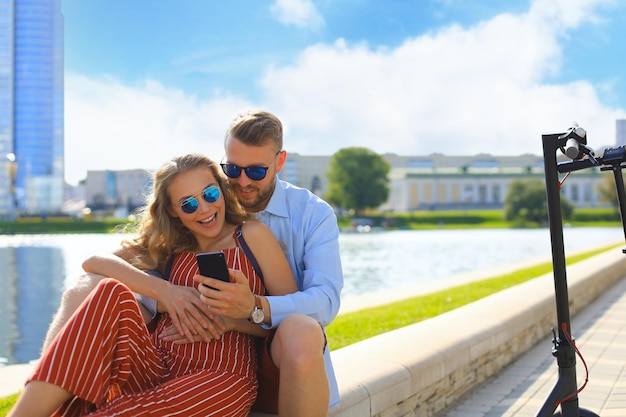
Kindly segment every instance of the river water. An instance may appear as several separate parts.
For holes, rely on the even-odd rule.
[[[340,235],[340,243],[345,285],[342,296],[347,302],[358,296],[382,290],[401,289],[407,286],[441,280],[454,275],[518,262],[550,259],[550,238],[548,229],[517,230],[509,229],[390,231],[385,232],[344,234]],[[0,364],[24,363],[38,357],[41,344],[52,316],[56,310],[63,290],[70,286],[81,271],[81,263],[89,255],[100,252],[109,252],[117,247],[124,235],[108,234],[88,234],[84,235],[30,235],[0,236]],[[564,235],[566,255],[571,252],[594,248],[606,244],[624,242],[624,231],[620,228],[565,228]]]

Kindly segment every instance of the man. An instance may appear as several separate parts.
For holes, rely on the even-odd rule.
[[[297,293],[279,297],[267,296],[262,298],[266,326],[276,329],[273,338],[268,339],[266,356],[278,367],[280,378],[278,399],[280,415],[291,416],[326,415],[328,406],[336,404],[339,400],[337,387],[322,326],[328,325],[338,313],[343,280],[338,243],[339,232],[334,212],[328,204],[306,189],[298,188],[277,178],[277,174],[284,168],[287,156],[283,148],[282,124],[273,114],[263,111],[252,111],[238,116],[230,126],[225,139],[226,162],[222,166],[242,205],[267,225],[282,244],[299,288]],[[219,307],[220,300],[237,298],[225,288],[221,291],[203,290],[203,299],[211,308]],[[261,371],[259,385],[259,401],[264,400],[268,394],[265,389],[267,383]],[[237,303],[250,306],[250,301],[242,298]]]
[[[338,391],[323,328],[331,322],[339,311],[340,297],[343,281],[338,242],[339,231],[333,210],[329,205],[309,191],[277,179],[277,175],[284,167],[287,155],[283,149],[282,124],[273,114],[262,111],[253,111],[238,116],[230,126],[225,139],[226,162],[223,168],[241,203],[248,211],[256,213],[259,219],[268,225],[283,246],[299,289],[297,293],[284,296],[259,297],[260,305],[255,304],[255,298],[248,293],[238,294],[236,284],[228,284],[208,279],[213,287],[221,291],[203,290],[202,300],[215,311],[219,312],[227,299],[229,305],[236,305],[250,313],[250,319],[265,327],[275,329],[260,350],[262,356],[258,399],[255,409],[275,413],[277,400],[279,414],[285,416],[322,416],[327,414],[327,409],[339,401]],[[84,275],[75,286],[64,294],[61,306],[50,328],[44,344],[44,349],[61,327],[99,279],[91,275]],[[169,311],[176,301],[159,299],[162,311]],[[220,337],[212,327],[211,332],[202,338]],[[181,320],[190,326],[189,318],[180,314]],[[186,333],[186,339],[194,340],[193,335]]]

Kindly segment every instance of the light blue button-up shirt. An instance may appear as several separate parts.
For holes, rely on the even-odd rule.
[[[327,203],[308,190],[300,188],[278,179],[274,192],[265,210],[257,213],[258,219],[267,225],[281,244],[295,277],[299,292],[280,296],[267,296],[271,311],[272,326],[278,326],[286,316],[296,313],[304,314],[317,320],[324,326],[328,325],[337,315],[340,305],[340,294],[343,287],[343,278],[339,247],[339,229],[334,211]],[[329,348],[324,353],[327,374],[330,386],[330,406],[339,402],[338,388],[331,361]]]

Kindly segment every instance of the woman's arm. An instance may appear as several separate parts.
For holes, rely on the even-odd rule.
[[[134,258],[134,253],[131,249],[122,248],[111,254],[99,254],[91,256],[84,261],[82,265],[83,269],[87,272],[95,273],[116,279],[123,283],[133,291],[151,298],[158,299],[161,294],[166,293],[171,285],[167,280],[152,276],[132,265],[130,260]],[[162,273],[162,271],[157,272]]]
[[[130,261],[133,257],[133,252],[125,247],[112,254],[93,255],[83,262],[83,268],[86,272],[90,272],[114,278],[125,284],[133,291],[157,300],[159,311],[165,311],[169,313],[179,334],[186,336],[189,340],[193,340],[193,335],[201,334],[204,341],[219,337],[223,330],[218,331],[215,327],[220,327],[207,316],[206,307],[200,300],[197,290],[193,288],[173,285],[166,280],[152,276],[132,265]]]

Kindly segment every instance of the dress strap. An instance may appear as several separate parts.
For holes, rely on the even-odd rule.
[[[242,233],[242,223],[236,227],[235,232],[235,237],[238,244],[243,250],[247,257],[250,261],[257,275],[261,280],[264,284],[263,275],[261,269],[256,258],[253,254],[245,240]]]
[[[176,256],[175,254],[172,254],[168,259],[165,266],[163,277],[165,280],[169,281],[169,275],[170,275],[173,262]]]

